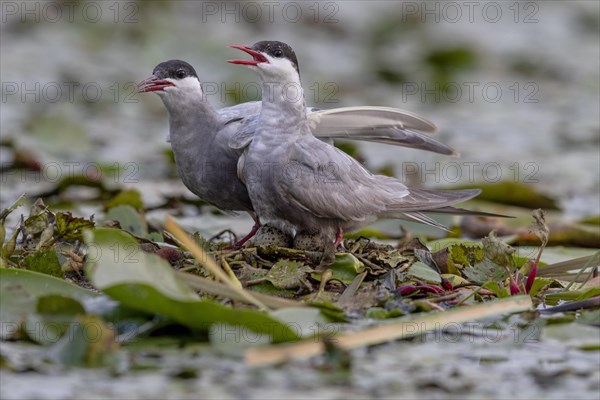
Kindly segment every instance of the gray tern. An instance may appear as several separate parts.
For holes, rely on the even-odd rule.
[[[374,221],[379,217],[409,219],[442,228],[444,226],[422,213],[429,212],[464,214],[471,212],[451,206],[477,196],[481,190],[430,190],[409,188],[397,179],[371,173],[353,158],[335,147],[316,138],[311,130],[302,90],[296,56],[291,47],[284,43],[275,41],[261,41],[250,47],[237,45],[229,46],[243,51],[252,56],[253,60],[229,60],[230,63],[244,65],[257,72],[262,82],[262,106],[253,136],[238,164],[238,175],[246,185],[254,210],[261,221],[280,229],[320,236],[324,246],[322,267],[334,261],[335,251],[344,231],[355,230]]]

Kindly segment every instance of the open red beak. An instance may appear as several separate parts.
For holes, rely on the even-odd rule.
[[[171,86],[176,86],[171,81],[158,79],[156,76],[153,75],[146,79],[145,79],[138,84],[138,92],[140,93],[157,91],[161,91],[165,88]]]
[[[247,46],[239,45],[231,45],[228,47],[241,50],[252,56],[254,60],[227,60],[228,63],[237,64],[242,65],[255,66],[260,63],[268,63],[268,60],[259,52],[254,50]]]

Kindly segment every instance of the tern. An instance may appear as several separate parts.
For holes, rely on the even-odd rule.
[[[471,211],[454,208],[453,205],[470,199],[478,195],[481,190],[430,190],[409,188],[399,180],[391,177],[372,174],[357,161],[339,149],[316,138],[312,130],[301,87],[296,55],[289,45],[276,41],[261,41],[251,47],[236,45],[229,46],[243,51],[252,56],[253,60],[229,60],[230,63],[244,65],[257,72],[262,82],[262,106],[252,139],[238,163],[238,175],[245,184],[255,212],[260,220],[279,229],[320,236],[324,246],[324,252],[321,267],[328,265],[335,259],[335,251],[342,239],[343,231],[355,230],[374,221],[379,217],[409,219],[442,228],[444,226],[422,213],[429,212],[464,214]]]

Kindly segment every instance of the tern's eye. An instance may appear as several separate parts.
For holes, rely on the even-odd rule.
[[[275,51],[274,49],[273,56],[279,58],[283,57],[283,51],[280,49],[276,49]]]
[[[180,69],[176,71],[176,76],[178,79],[182,79],[183,78],[187,75],[186,74],[185,70],[181,69]]]

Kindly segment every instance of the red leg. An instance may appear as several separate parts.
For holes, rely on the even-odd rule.
[[[250,232],[245,236],[237,242],[235,244],[225,247],[224,250],[231,250],[239,248],[242,246],[255,235],[259,228],[262,226],[257,216],[253,215],[253,212],[251,215],[255,222],[255,223]]]
[[[336,235],[335,244],[334,244],[336,249],[342,241],[343,239],[343,231],[341,227],[341,226],[338,225],[338,230]]]

